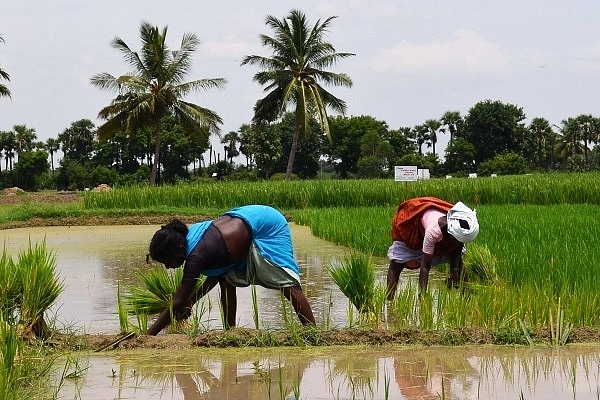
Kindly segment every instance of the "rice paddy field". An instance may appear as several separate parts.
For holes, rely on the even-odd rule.
[[[221,182],[209,184],[166,187],[122,188],[103,193],[85,193],[84,209],[127,213],[131,210],[215,215],[235,206],[255,203],[271,205],[279,209],[296,223],[309,226],[315,236],[379,257],[384,257],[390,244],[391,220],[399,203],[408,198],[423,196],[435,196],[451,202],[461,201],[477,211],[481,232],[475,241],[466,247],[465,262],[473,252],[484,250],[489,254],[484,263],[493,264],[494,283],[473,282],[461,291],[449,291],[442,285],[430,287],[430,310],[423,315],[423,308],[417,304],[416,287],[408,287],[391,306],[396,311],[401,325],[440,329],[451,327],[515,328],[525,331],[541,327],[549,327],[563,335],[572,326],[600,326],[600,292],[597,250],[600,240],[600,174],[583,174],[556,174],[470,179],[436,179],[405,183],[383,180],[261,182],[257,183]]]
[[[350,328],[373,328],[397,331],[404,329],[442,333],[444,344],[465,344],[457,333],[462,329],[480,329],[492,333],[494,343],[534,345],[540,331],[546,331],[552,345],[561,346],[568,344],[574,330],[588,327],[597,332],[600,325],[600,292],[597,250],[600,242],[600,173],[555,174],[473,179],[435,179],[406,183],[383,180],[260,182],[256,183],[220,182],[171,186],[114,188],[107,192],[85,192],[79,202],[64,204],[39,204],[32,201],[0,207],[0,227],[35,220],[37,224],[94,221],[99,219],[142,221],[157,217],[163,220],[174,215],[190,220],[215,217],[232,207],[247,204],[268,204],[280,210],[296,224],[310,227],[312,234],[335,244],[348,247],[352,252],[347,264],[356,266],[354,279],[364,284],[357,290],[373,295],[373,299],[348,292],[347,297],[355,299],[354,304],[365,304],[366,318],[355,318]],[[448,289],[441,279],[431,280],[428,293],[419,299],[416,279],[399,290],[392,302],[385,302],[381,286],[374,287],[386,277],[376,276],[368,269],[369,257],[385,258],[390,242],[391,221],[398,205],[406,199],[420,196],[435,196],[450,202],[461,201],[477,211],[481,231],[476,240],[468,245],[464,258],[471,279],[459,289]],[[13,390],[28,374],[15,375],[13,364],[18,365],[27,347],[16,340],[17,332],[12,324],[0,324],[0,336],[5,344],[0,353],[4,367],[0,371],[0,381],[13,382],[8,399],[23,397]],[[320,337],[313,332],[304,337],[290,326],[290,332],[305,346],[307,337]],[[349,316],[365,310],[353,310],[349,301]],[[590,335],[591,342],[598,342],[597,335]],[[445,265],[436,268],[443,274]],[[56,392],[47,398],[58,398]],[[376,398],[391,398],[386,394]]]

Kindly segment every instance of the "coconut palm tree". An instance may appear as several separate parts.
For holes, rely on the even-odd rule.
[[[320,19],[311,29],[304,13],[294,9],[284,19],[280,20],[270,15],[266,19],[266,25],[273,30],[274,36],[260,35],[262,45],[271,48],[273,55],[269,57],[254,55],[246,56],[240,65],[258,65],[262,70],[254,75],[253,80],[265,86],[266,96],[256,102],[253,123],[271,122],[283,115],[290,104],[295,110],[296,121],[286,171],[286,179],[290,180],[300,132],[304,134],[308,133],[308,121],[312,118],[316,118],[324,132],[331,139],[327,117],[327,106],[343,115],[346,110],[346,103],[326,90],[321,84],[351,87],[353,82],[347,74],[325,70],[340,60],[354,55],[353,53],[337,52],[332,44],[325,40],[325,35],[335,16],[328,18],[321,23]]]
[[[54,171],[54,154],[58,151],[60,147],[60,143],[58,139],[52,138],[48,138],[45,143],[44,146],[50,157],[51,161],[51,170]]]
[[[99,117],[107,121],[97,129],[101,140],[121,131],[134,136],[139,129],[150,126],[154,131],[155,149],[150,184],[155,185],[159,162],[161,139],[161,120],[168,115],[173,115],[190,135],[200,132],[219,133],[218,124],[222,123],[220,116],[211,110],[183,100],[184,96],[194,91],[224,87],[226,80],[222,78],[202,79],[186,82],[182,81],[192,68],[191,58],[200,42],[195,34],[184,33],[179,50],[171,51],[166,44],[167,26],[162,29],[143,21],[140,28],[140,36],[142,47],[140,53],[134,51],[121,39],[117,37],[110,44],[122,53],[125,60],[134,70],[117,78],[108,73],[102,73],[92,76],[91,83],[95,86],[118,93],[117,97],[107,106],[100,110]]]
[[[0,84],[0,96],[11,97],[11,93],[9,89],[4,84]],[[7,81],[10,81],[10,76],[7,72],[0,68],[0,79],[3,79]],[[0,43],[4,43],[4,39],[1,34],[0,37]]]
[[[578,154],[583,155],[585,152],[583,141],[582,132],[579,122],[573,118],[568,118],[561,122],[562,127],[560,128],[561,134],[560,141],[556,144],[555,149],[556,153],[564,160]]]

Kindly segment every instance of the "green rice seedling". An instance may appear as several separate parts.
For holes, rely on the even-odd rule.
[[[258,301],[256,289],[256,285],[252,284],[251,287],[252,304],[253,314],[253,318],[255,329],[259,330],[259,316]]]
[[[524,320],[519,320],[520,326],[526,341],[527,341],[528,345],[533,346],[534,344],[533,340],[531,337],[530,330],[528,329],[523,321]]]
[[[128,293],[123,295],[123,301],[128,312],[134,314],[138,320],[138,326],[141,331],[147,331],[147,316],[160,313],[164,310],[172,306],[172,301],[176,291],[183,277],[183,268],[177,268],[169,271],[166,268],[158,267],[141,272],[139,274],[142,286],[137,286],[133,285],[128,288]],[[171,326],[172,329],[176,329],[182,325],[173,319]],[[203,282],[204,278],[198,278],[197,287]]]
[[[558,300],[556,316],[556,327],[554,324],[554,318],[552,317],[553,313],[550,311],[550,318],[551,338],[553,345],[564,346],[567,342],[574,324],[565,322],[564,314],[564,310],[561,306],[561,299],[559,298]]]
[[[390,392],[390,377],[386,372],[384,376],[384,400],[389,400]]]
[[[434,305],[434,297],[430,291],[422,293],[419,299],[419,320],[421,329],[429,330],[433,329],[434,325],[434,311],[433,313]]]
[[[333,297],[331,292],[329,292],[327,300],[323,305],[324,308],[323,313],[323,317],[321,323],[321,329],[323,330],[327,330],[331,329],[331,312],[333,305]]]
[[[58,277],[56,271],[56,254],[47,250],[45,241],[42,242],[34,245],[30,242],[28,248],[20,252],[18,259],[18,270],[20,271],[23,291],[20,303],[20,313],[25,332],[31,331],[36,338],[48,338],[50,334],[50,328],[44,319],[44,315],[47,309],[53,305],[64,288],[62,281]]]
[[[417,308],[418,310],[417,293],[416,285],[411,281],[409,281],[404,289],[398,290],[394,300],[388,303],[388,318],[396,327],[401,328],[418,325],[418,319],[416,313]]]
[[[4,400],[13,400],[47,398],[58,399],[56,392],[48,398],[49,378],[50,371],[56,357],[38,342],[27,345],[22,340],[18,325],[14,322],[5,321],[0,319],[0,364],[0,398]]]
[[[119,282],[117,289],[117,302],[119,322],[120,328],[120,332],[123,333],[128,332],[130,328],[129,329],[128,311],[124,303],[123,297],[121,293],[121,287]]]
[[[18,267],[13,260],[7,253],[6,248],[4,248],[0,260],[0,318],[5,321],[13,321],[16,317],[17,310],[20,304],[20,301],[23,291],[21,276]]]
[[[17,363],[17,356],[21,351],[22,347],[22,343],[18,335],[16,326],[4,320],[0,320],[0,340],[2,340],[2,345],[0,348],[1,355],[0,384],[0,390],[1,398],[10,398],[9,395],[17,388],[19,377],[20,379],[19,367]]]
[[[464,268],[470,282],[480,283],[486,285],[500,284],[500,279],[496,271],[497,267],[498,261],[492,254],[487,246],[474,243],[467,246],[467,250],[463,258]]]
[[[194,337],[204,331],[208,330],[208,326],[204,326],[202,322],[204,316],[209,314],[209,309],[205,303],[205,301],[200,301],[195,308],[192,313],[191,318],[188,334],[190,337]]]
[[[353,252],[350,256],[341,261],[341,265],[328,264],[327,269],[333,280],[350,302],[359,312],[360,317],[366,322],[373,318],[376,305],[375,286],[375,270],[374,265],[371,259],[368,255]]]

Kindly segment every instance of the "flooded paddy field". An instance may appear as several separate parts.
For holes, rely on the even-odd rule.
[[[580,345],[574,345],[567,348],[536,348],[499,346],[410,348],[406,347],[379,347],[287,348],[204,349],[157,351],[152,350],[100,353],[83,360],[80,366],[87,368],[82,378],[67,381],[61,392],[65,399],[164,399],[175,400],[226,399],[247,400],[270,399],[407,399],[494,399],[498,400],[521,399],[597,399],[600,393],[600,369],[598,348]]]
[[[600,399],[600,345],[570,345],[558,347],[501,346],[421,347],[396,345],[274,348],[238,348],[220,349],[191,347],[183,336],[181,349],[120,349],[97,353],[79,352],[68,356],[70,366],[79,370],[78,378],[66,379],[60,393],[66,399],[311,399]],[[149,240],[158,227],[150,225],[122,226],[100,226],[46,227],[13,229],[0,232],[7,252],[15,258],[30,243],[45,241],[48,249],[57,253],[57,271],[65,286],[49,319],[59,328],[83,334],[118,334],[120,330],[117,312],[117,291],[138,283],[139,271],[160,265],[146,265],[145,258]],[[319,326],[332,328],[348,326],[348,301],[329,277],[326,266],[348,255],[349,250],[312,236],[309,228],[291,224],[292,235],[304,290],[312,306]],[[280,294],[276,291],[256,287],[260,326],[276,330],[283,325]],[[251,288],[239,288],[238,293],[238,327],[254,327]],[[213,290],[206,300],[207,312],[203,317],[205,329],[221,329],[217,290]],[[381,283],[386,279],[387,259],[375,259],[376,273]],[[403,282],[417,279],[415,272],[409,271],[402,274]]]

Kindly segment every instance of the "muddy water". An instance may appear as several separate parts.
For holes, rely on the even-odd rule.
[[[48,249],[54,251],[57,257],[57,270],[66,287],[48,319],[56,318],[57,325],[88,333],[116,333],[120,331],[117,313],[117,295],[119,288],[137,284],[139,271],[162,266],[158,264],[149,266],[144,262],[150,238],[159,226],[111,226],[79,227],[52,227],[28,228],[0,231],[0,235],[9,253],[16,259],[20,251],[27,248],[30,239],[32,243],[45,241]],[[308,227],[291,224],[296,258],[300,266],[303,289],[312,306],[318,323],[324,326],[346,326],[348,322],[348,300],[333,283],[326,270],[327,264],[349,256],[348,249],[314,237]],[[263,327],[275,328],[282,325],[282,301],[278,291],[256,287],[259,310],[259,320]],[[218,290],[214,289],[198,309],[204,310],[201,319],[205,328],[218,329],[222,327],[218,305]],[[238,293],[238,326],[254,327],[252,304],[252,293],[250,288],[239,288]],[[377,275],[384,280],[387,260],[376,260]]]
[[[571,346],[560,348],[496,347],[491,346],[450,348],[386,347],[297,348],[291,349],[197,349],[180,352],[171,350],[137,351],[112,351],[107,353],[77,354],[72,356],[69,372],[82,371],[82,378],[65,380],[60,393],[62,399],[177,399],[188,400],[211,399],[481,399],[600,399],[600,346]],[[58,273],[64,281],[65,289],[53,311],[58,324],[89,333],[115,333],[119,331],[117,312],[117,288],[136,284],[139,269],[146,269],[145,256],[149,239],[157,226],[113,226],[109,227],[51,227],[0,231],[5,247],[14,257],[31,242],[45,241],[49,249],[56,252]],[[314,309],[317,322],[323,326],[328,319],[331,326],[346,326],[348,303],[327,274],[326,265],[348,255],[347,249],[313,237],[308,228],[292,225],[295,250],[301,269],[304,289]],[[282,323],[280,298],[278,292],[258,287],[259,320],[266,327],[277,327]],[[238,320],[240,326],[253,327],[251,289],[238,289]],[[205,327],[219,329],[220,323],[216,290],[207,299],[213,310],[204,317]],[[387,261],[376,260],[377,274],[383,282]],[[404,282],[417,277],[410,272],[402,275]]]
[[[109,355],[95,355],[80,363],[80,367],[88,367],[81,379],[67,381],[61,392],[64,399],[172,399],[189,400],[212,399],[258,400],[267,399],[408,399],[495,399],[499,400],[518,399],[597,399],[600,392],[600,367],[597,347],[575,346],[564,348],[486,347],[436,348],[365,348],[359,347],[316,349],[242,349],[228,350],[198,349],[182,352],[159,352],[153,351],[113,353]]]

